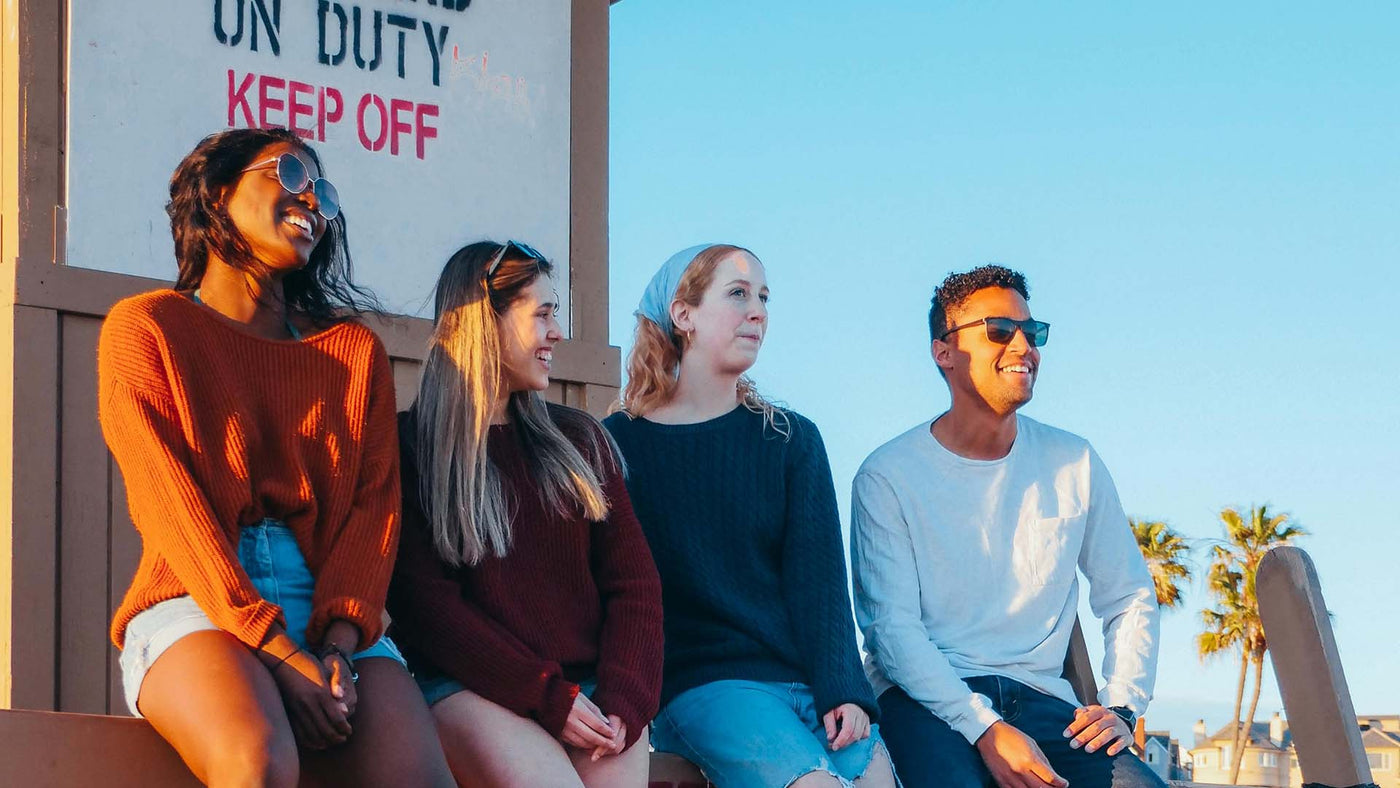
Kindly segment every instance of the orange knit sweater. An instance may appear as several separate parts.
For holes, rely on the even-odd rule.
[[[359,626],[364,646],[381,636],[381,615],[399,535],[399,472],[393,377],[387,354],[375,334],[357,321],[345,321],[301,341],[276,341],[248,335],[208,308],[165,289],[132,297],[115,304],[103,325],[98,351],[99,414],[105,439],[122,472],[132,519],[143,540],[141,563],[111,625],[112,642],[122,648],[126,626],[136,614],[158,602],[188,593],[215,624],[252,648],[260,644],[275,621],[285,624],[280,608],[262,599],[236,558],[239,529],[270,516],[291,528],[316,580],[307,642],[318,644],[329,621],[341,618]]]

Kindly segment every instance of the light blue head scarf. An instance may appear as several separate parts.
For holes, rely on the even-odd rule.
[[[640,301],[638,308],[634,314],[649,319],[662,329],[665,336],[670,336],[674,328],[669,311],[680,282],[689,266],[700,253],[717,244],[709,243],[689,247],[671,256],[654,275],[647,286]]]

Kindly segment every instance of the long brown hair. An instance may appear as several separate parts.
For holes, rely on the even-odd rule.
[[[492,409],[503,384],[498,319],[540,275],[552,275],[553,265],[508,246],[498,268],[487,278],[486,269],[503,247],[493,242],[480,242],[463,247],[450,258],[437,281],[434,328],[415,404],[415,459],[420,478],[420,497],[438,555],[451,566],[475,565],[488,555],[505,556],[511,543],[511,515],[499,473],[486,452]],[[523,446],[534,484],[546,506],[566,516],[580,509],[591,522],[606,519],[610,507],[600,481],[615,459],[600,424],[584,411],[548,404],[538,391],[511,393],[507,408]],[[566,436],[565,431],[582,445],[582,450]]]
[[[680,361],[689,342],[684,334],[672,327],[669,333],[651,319],[638,313],[633,345],[626,364],[627,378],[620,398],[620,409],[632,417],[642,416],[671,401],[678,385]],[[749,249],[729,244],[715,244],[699,252],[687,267],[678,285],[673,301],[698,307],[706,289],[712,284],[716,268],[721,261],[733,253],[740,252],[757,259]],[[782,409],[760,394],[755,383],[746,375],[739,377],[737,389],[739,403],[752,411],[764,415],[767,424],[786,436],[789,430],[788,420]]]

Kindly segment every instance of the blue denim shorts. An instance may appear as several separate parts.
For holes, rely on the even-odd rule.
[[[305,649],[305,630],[310,620],[315,582],[291,530],[277,520],[266,519],[259,523],[242,529],[237,551],[238,560],[263,598],[281,607],[287,623],[287,634]],[[128,624],[120,659],[126,703],[133,716],[141,716],[137,706],[141,685],[147,672],[159,657],[179,639],[194,632],[219,629],[187,594],[158,603],[137,614]],[[369,647],[353,655],[353,659],[384,656],[404,665],[404,659],[395,645],[385,636]]]
[[[870,736],[834,752],[828,749],[824,725],[818,716],[810,687],[801,683],[758,682],[743,680],[722,680],[695,687],[675,697],[661,711],[653,724],[652,742],[656,750],[677,754],[696,764],[710,781],[721,788],[783,788],[811,772],[826,772],[846,786],[864,775],[876,752],[884,749],[877,724],[871,724]]]

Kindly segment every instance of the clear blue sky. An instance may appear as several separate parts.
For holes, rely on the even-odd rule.
[[[1129,514],[1165,520],[1200,542],[1219,536],[1218,509],[1266,502],[1314,532],[1302,543],[1317,563],[1358,712],[1399,713],[1400,507],[1400,324],[1394,297],[1400,282],[1400,13],[1393,4],[1005,3],[626,0],[612,9],[611,178],[612,340],[628,349],[636,300],[656,266],[679,248],[709,240],[745,244],[765,262],[773,293],[770,335],[754,374],[765,391],[816,420],[826,438],[845,521],[851,477],[869,450],[947,407],[947,392],[928,356],[925,315],[931,291],[947,272],[995,260],[1026,272],[1034,314],[1054,325],[1029,415],[1088,437],[1109,464]],[[1199,663],[1193,641],[1206,595],[1194,585],[1184,610],[1165,614],[1156,700],[1148,721],[1186,740],[1197,716],[1216,729],[1230,712],[1237,662]],[[1268,673],[1259,718],[1283,707]]]

